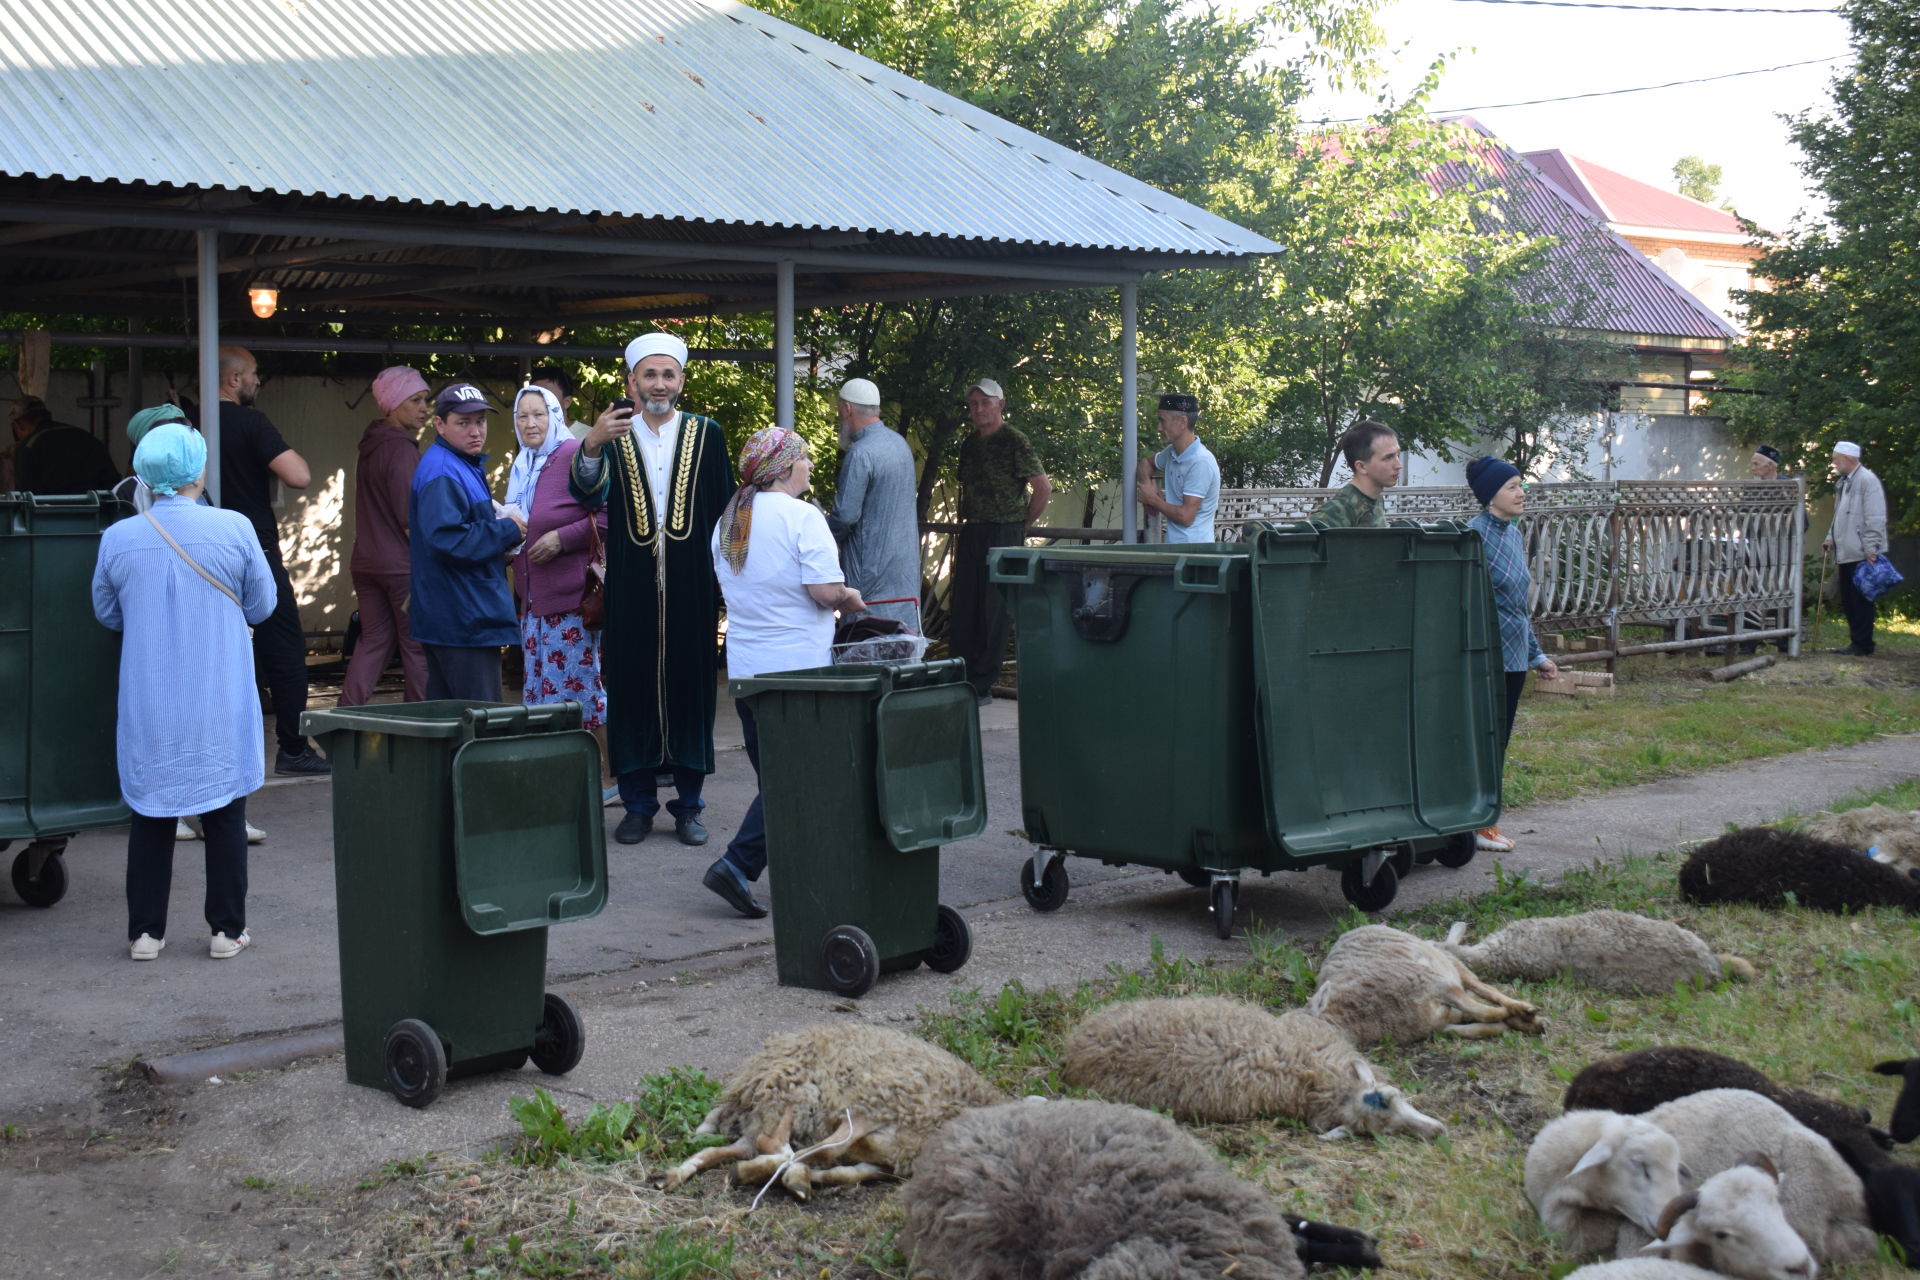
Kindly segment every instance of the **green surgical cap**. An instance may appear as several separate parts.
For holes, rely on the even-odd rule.
[[[127,432],[130,443],[137,447],[148,432],[157,425],[164,422],[188,422],[185,413],[177,406],[170,404],[162,404],[140,410],[128,420]]]

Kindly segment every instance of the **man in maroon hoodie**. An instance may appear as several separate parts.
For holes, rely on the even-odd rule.
[[[368,424],[360,441],[355,479],[355,541],[350,566],[361,622],[361,636],[350,662],[338,705],[365,705],[398,646],[403,664],[405,699],[412,702],[424,699],[427,673],[424,651],[411,636],[406,608],[410,590],[410,559],[407,523],[411,482],[418,459],[417,435],[430,413],[430,389],[422,374],[410,367],[398,366],[385,369],[373,380],[372,393],[383,416]]]

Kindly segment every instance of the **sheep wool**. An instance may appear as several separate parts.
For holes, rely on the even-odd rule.
[[[902,1192],[906,1221],[899,1240],[912,1276],[936,1280],[1298,1280],[1306,1275],[1290,1221],[1265,1191],[1235,1177],[1210,1150],[1164,1117],[1118,1104],[1070,1100],[1013,1103],[965,1112],[934,1135],[922,1152],[920,1171]]]
[[[1567,1113],[1545,1125],[1530,1145],[1524,1164],[1524,1188],[1545,1229],[1562,1239],[1576,1255],[1612,1251],[1623,1229],[1633,1223],[1646,1231],[1643,1241],[1655,1236],[1665,1208],[1683,1193],[1680,1145],[1674,1136],[1647,1119],[1605,1111],[1586,1110]]]
[[[1295,1010],[1277,1016],[1254,1004],[1221,997],[1121,1001],[1093,1012],[1070,1031],[1062,1057],[1064,1079],[1113,1100],[1164,1109],[1187,1121],[1224,1122],[1279,1116],[1302,1121],[1323,1138],[1396,1130],[1436,1138],[1446,1127],[1415,1110],[1394,1086],[1377,1082],[1373,1070],[1342,1030],[1322,1018]]]
[[[1727,1280],[1725,1275],[1689,1264],[1662,1258],[1644,1257],[1586,1264],[1567,1274],[1564,1280]]]
[[[1666,993],[1677,983],[1716,982],[1725,974],[1744,980],[1753,977],[1753,966],[1736,956],[1716,956],[1700,937],[1674,923],[1614,910],[1598,910],[1569,916],[1528,918],[1510,922],[1476,945],[1462,945],[1465,923],[1456,924],[1441,946],[1484,978],[1545,981],[1567,971],[1577,981],[1619,994],[1638,995]]]
[[[1874,859],[1904,871],[1920,870],[1920,812],[1903,812],[1878,803],[1865,807],[1834,813],[1823,813],[1805,825],[1804,833],[1814,838],[1843,845],[1863,854],[1872,849]]]
[[[1862,1183],[1826,1140],[1802,1125],[1773,1101],[1745,1089],[1712,1089],[1683,1097],[1650,1110],[1643,1119],[1669,1132],[1679,1142],[1682,1157],[1697,1178],[1708,1178],[1757,1154],[1765,1156],[1780,1172],[1779,1203],[1788,1221],[1821,1265],[1873,1257],[1878,1241],[1869,1219]],[[1621,1253],[1641,1248],[1654,1234],[1636,1235],[1630,1226],[1620,1232]]]
[[[1439,1031],[1467,1037],[1496,1036],[1510,1029],[1530,1034],[1543,1034],[1535,1005],[1509,997],[1478,978],[1469,967],[1441,946],[1388,926],[1368,925],[1344,933],[1331,948],[1319,971],[1319,986],[1305,1008],[1342,1028],[1357,1045],[1418,1042]]]
[[[1843,845],[1766,827],[1747,827],[1702,844],[1688,858],[1679,872],[1680,894],[1689,901],[1706,904],[1736,902],[1765,907],[1784,907],[1790,898],[1804,908],[1843,913],[1877,905],[1920,910],[1920,884],[1896,869],[1863,856]]]

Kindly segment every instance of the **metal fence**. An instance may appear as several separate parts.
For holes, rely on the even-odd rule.
[[[1578,656],[1579,660],[1611,659],[1617,654],[1715,644],[1726,630],[1785,641],[1796,654],[1803,586],[1804,482],[1799,478],[1781,481],[1548,483],[1529,485],[1523,525],[1530,557],[1532,617],[1541,632],[1606,627],[1607,650]],[[1216,529],[1224,540],[1238,540],[1243,521],[1301,521],[1335,491],[1326,489],[1223,490],[1216,514]],[[1388,519],[1469,519],[1482,509],[1467,488],[1390,488],[1385,494]],[[1622,646],[1620,626],[1657,625],[1673,632],[1668,642]]]

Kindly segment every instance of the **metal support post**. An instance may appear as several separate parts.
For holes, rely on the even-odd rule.
[[[1120,286],[1122,318],[1121,357],[1122,368],[1121,419],[1123,437],[1120,488],[1122,519],[1122,543],[1132,544],[1138,541],[1137,504],[1133,489],[1138,457],[1137,312],[1137,284],[1129,282]]]
[[[198,308],[197,327],[201,429],[208,451],[205,488],[209,502],[217,506],[220,501],[220,457],[219,406],[220,402],[219,349],[219,231],[203,227],[198,233]]]
[[[794,350],[795,304],[794,261],[784,258],[776,266],[775,360],[774,367],[776,386],[776,425],[791,431],[794,425],[794,372],[792,354]]]

